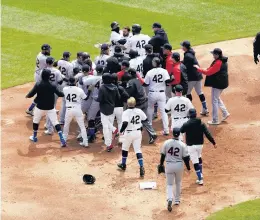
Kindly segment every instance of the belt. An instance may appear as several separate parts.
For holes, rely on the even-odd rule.
[[[65,107],[68,108],[75,108],[75,106],[67,106],[69,107]]]
[[[136,129],[138,130],[126,130],[129,132],[130,131],[134,131],[141,130],[141,128]]]
[[[174,117],[176,118],[172,118],[175,119],[184,119],[189,117]]]
[[[151,92],[164,92],[164,90],[155,91],[151,90],[148,91]]]

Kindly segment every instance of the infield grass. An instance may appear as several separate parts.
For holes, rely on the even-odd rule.
[[[178,48],[180,41],[187,39],[191,41],[193,45],[204,44],[219,41],[244,37],[253,36],[259,31],[260,23],[260,0],[213,0],[209,1],[193,0],[185,0],[181,1],[173,0],[138,0],[46,0],[42,1],[38,0],[2,0],[2,88],[6,88],[34,80],[33,79],[35,64],[35,57],[40,50],[40,45],[44,43],[49,43],[53,47],[52,56],[58,59],[63,51],[68,50],[73,53],[73,59],[77,51],[85,51],[90,53],[93,58],[99,51],[92,46],[96,43],[108,41],[110,33],[110,23],[115,20],[121,24],[121,27],[127,25],[131,26],[134,23],[141,23],[144,33],[152,36],[151,24],[156,21],[161,23],[166,30],[168,34],[170,41],[174,48]]]
[[[256,199],[258,200],[254,200],[246,202],[230,207],[224,209],[211,215],[211,216],[206,219],[209,220],[259,220],[260,218],[260,199]]]

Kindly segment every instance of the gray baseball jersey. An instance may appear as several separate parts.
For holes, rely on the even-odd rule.
[[[84,85],[94,87],[92,91],[92,96],[93,98],[97,98],[98,96],[99,87],[100,87],[102,79],[102,76],[92,76],[90,77],[84,77],[83,79],[83,83]]]
[[[107,62],[107,59],[111,56],[104,54],[101,55],[96,57],[94,62],[96,66],[97,65],[100,65],[104,68],[106,66]]]
[[[73,77],[73,67],[72,63],[69,62],[64,60],[59,60],[57,64],[61,73],[63,74],[61,75],[64,75],[66,79],[70,79],[68,78]]]
[[[46,69],[52,70],[51,71],[50,78],[49,80],[51,84],[55,86],[59,86],[59,81],[60,83],[63,79],[61,72],[57,69],[53,67],[47,67]],[[42,70],[39,75],[39,80],[37,81],[41,81],[42,80],[41,78]]]
[[[35,72],[36,74],[40,74],[41,70],[47,67],[46,60],[48,56],[45,55],[40,52],[37,56],[36,59],[36,63]]]
[[[73,67],[73,70],[75,68],[79,68],[79,70],[82,70],[82,64],[79,63],[77,59],[75,61],[74,59],[71,63]]]
[[[170,140],[165,141],[160,152],[166,156],[165,159],[166,162],[182,162],[183,159],[181,158],[188,156],[188,150],[186,146],[182,141],[174,139],[170,139]]]

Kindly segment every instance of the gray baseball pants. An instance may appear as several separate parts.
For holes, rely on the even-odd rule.
[[[223,91],[224,90],[214,88],[213,87],[211,91],[212,105],[212,113],[213,121],[216,122],[218,121],[218,111],[219,107],[222,112],[223,117],[227,116],[229,113],[220,97],[220,96]]]

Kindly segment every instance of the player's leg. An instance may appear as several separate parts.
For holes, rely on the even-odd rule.
[[[61,147],[66,147],[66,142],[63,136],[63,133],[61,129],[61,126],[59,125],[57,115],[55,107],[54,109],[50,110],[47,111],[47,115],[49,118],[52,124],[53,125],[54,125],[57,132],[59,136],[61,144]]]
[[[52,135],[54,132],[54,123],[53,125],[50,119],[49,118],[47,113],[46,118],[46,125],[47,129],[44,133],[48,135]],[[55,101],[54,106],[56,114],[57,117],[56,105],[58,98],[58,97],[55,93]]]
[[[199,160],[199,166],[201,174],[202,180],[203,178],[203,171],[202,173],[203,168],[202,153],[203,145],[199,145],[198,144],[197,149]]]
[[[88,147],[88,139],[86,130],[84,122],[84,117],[83,113],[80,108],[74,108],[74,114],[77,122],[80,129],[82,138],[84,140],[79,144],[84,147]]]
[[[221,109],[222,113],[222,117],[223,117],[222,121],[226,120],[229,116],[230,114],[227,109],[222,100],[220,97],[220,96],[223,91],[222,89],[220,92],[220,93],[218,101],[219,108]]]
[[[218,118],[218,112],[219,104],[218,104],[220,93],[218,89],[212,88],[211,92],[212,104],[212,119],[211,123],[216,124],[218,124],[219,123]]]
[[[149,92],[148,95],[148,103],[147,116],[150,123],[152,124],[153,116],[154,109],[154,105],[156,102],[154,100],[154,92]]]
[[[128,154],[129,149],[131,144],[132,144],[132,138],[130,137],[128,132],[125,132],[125,133],[122,138],[122,159],[121,163],[117,164],[118,167],[122,170],[126,170],[126,165]]]
[[[159,118],[158,117],[158,103],[156,103],[154,104],[154,108],[153,119]]]
[[[188,88],[186,97],[190,99],[191,103],[192,101],[192,94],[191,94],[193,89],[196,82],[197,81],[188,81]]]
[[[63,125],[65,121],[66,107],[66,101],[64,96],[62,99],[62,103],[60,115],[60,120],[59,121],[61,125]]]
[[[34,109],[37,103],[35,98],[34,100],[26,111],[27,114],[31,116],[35,115],[34,114]],[[36,82],[38,82],[38,75],[35,71],[34,76],[35,83]]]
[[[116,107],[114,110],[115,115],[117,122],[118,126],[118,130],[120,130],[122,126],[122,121],[123,107]]]
[[[87,136],[88,134],[88,139],[89,143],[95,142],[94,141],[96,137],[95,134],[96,133],[95,122],[97,115],[98,111],[100,110],[99,103],[100,102],[98,102],[93,99],[93,100],[89,109],[88,116],[87,114],[88,124],[88,131]]]
[[[167,113],[165,112],[166,98],[165,93],[157,93],[158,97],[159,95],[158,99],[157,104],[158,102],[158,106],[160,110],[161,118],[162,116],[163,128],[164,132],[163,133],[164,135],[168,135],[169,133],[169,122]]]
[[[145,173],[143,158],[142,152],[141,149],[142,135],[141,131],[132,131],[131,134],[133,146],[134,150],[136,154],[137,159],[140,167],[140,177],[144,177]]]
[[[175,178],[173,168],[174,164],[172,163],[166,163],[166,167],[165,171],[166,175],[166,181],[167,185],[166,187],[167,203],[167,207],[168,211],[172,211],[173,192],[173,188],[174,178]]]
[[[196,81],[196,84],[194,86],[194,88],[196,92],[200,99],[202,106],[202,110],[200,114],[204,116],[206,116],[209,112],[208,110],[206,101],[205,96],[202,91],[202,80]]]
[[[175,205],[179,205],[180,201],[181,191],[182,178],[183,172],[183,163],[174,163],[174,165],[175,169],[174,167],[175,174],[174,172],[175,178],[175,185],[176,187],[175,192]]]
[[[38,138],[37,139],[37,135],[39,124],[43,114],[46,111],[41,110],[36,107],[35,108],[33,119],[33,133],[32,137],[31,135],[29,139],[34,142],[37,142]]]
[[[109,153],[112,149],[113,148],[112,143],[112,138],[113,126],[111,122],[115,116],[111,115],[108,116],[101,113],[101,120],[103,127],[103,129],[104,141],[107,148],[107,150]],[[111,117],[113,117],[112,119],[111,121]]]
[[[73,117],[73,113],[72,108],[67,108],[66,111],[64,124],[63,131],[63,135],[65,140],[67,141],[68,137],[69,130],[71,121],[72,121]]]
[[[201,175],[199,164],[199,157],[198,153],[197,148],[198,145],[191,145],[193,146],[188,146],[188,150],[190,157],[191,160],[194,166],[195,171],[197,176],[197,181],[195,182],[201,185],[203,185],[203,181]]]
[[[165,95],[166,93],[166,99],[168,102],[168,98],[169,100],[172,96],[172,86],[170,85],[168,86],[166,86]]]

